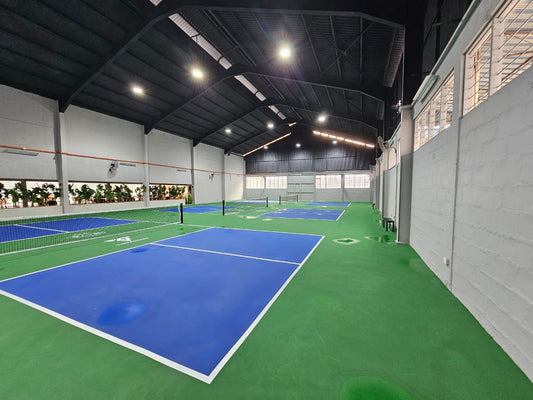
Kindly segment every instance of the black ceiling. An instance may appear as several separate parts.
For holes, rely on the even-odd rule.
[[[323,130],[347,132],[358,138],[373,141],[382,130],[387,97],[399,69],[404,47],[405,30],[401,16],[402,1],[376,0],[371,2],[323,1],[187,1],[163,0],[156,6],[147,0],[0,0],[0,83],[32,92],[58,100],[61,112],[73,104],[142,124],[147,132],[155,128],[193,140],[194,144],[207,143],[241,155],[288,132],[290,123],[295,122],[319,126]],[[280,42],[290,43],[294,53],[290,62],[282,63],[275,55]],[[191,77],[191,66],[200,66],[205,72],[205,78],[200,84]],[[135,96],[131,90],[133,83],[142,86],[145,92],[143,96]],[[316,119],[321,112],[328,115],[326,123],[317,124]],[[268,122],[276,123],[274,129],[266,128]],[[181,23],[182,29],[176,25],[176,13]],[[232,129],[230,134],[225,133],[226,126]]]

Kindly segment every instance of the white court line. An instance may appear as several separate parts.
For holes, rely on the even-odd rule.
[[[249,335],[269,309],[303,265],[315,250],[324,238],[324,236],[323,235],[313,248],[280,288],[267,304],[253,322],[223,358],[212,371],[208,378],[210,380],[206,383],[211,383],[220,371]]]
[[[161,356],[146,349],[114,336],[73,319],[20,297],[4,291],[0,289],[0,294],[10,298],[28,306],[50,315],[58,319],[95,335],[132,350],[167,366],[198,379],[206,383],[211,383],[212,379],[207,376],[173,361]]]
[[[33,229],[49,231],[57,232],[62,233],[70,233],[70,231],[59,230],[55,229],[47,228],[36,227],[22,224],[13,224],[10,226],[16,226]]]
[[[341,213],[335,221],[338,221],[343,214],[344,214],[345,210],[341,210],[343,211]]]
[[[290,263],[298,266],[287,279],[284,283],[263,309],[253,322],[222,359],[213,370],[209,376],[198,372],[143,348],[82,323],[49,309],[0,289],[0,294],[52,316],[95,335],[103,338],[137,352],[165,365],[197,379],[205,383],[210,384],[223,367],[242,344],[269,309],[279,296],[324,238],[322,235],[308,235],[321,237],[301,263]],[[63,267],[85,261],[100,258],[109,255],[131,250],[132,249],[157,243],[149,243],[136,246],[130,248],[61,265],[3,280],[0,283],[22,277],[39,273],[45,271]],[[202,231],[190,232],[179,236],[183,236]],[[280,233],[274,231],[258,231],[265,232]],[[215,229],[218,227],[212,227],[204,230]],[[236,230],[242,230],[237,228],[232,228]]]
[[[152,245],[164,247],[174,248],[209,253],[231,256],[244,258],[260,260],[265,261],[288,264],[299,265],[299,262],[292,262],[280,260],[269,259],[258,257],[230,253],[194,248],[179,246],[171,245],[167,245],[159,243],[152,243]]]

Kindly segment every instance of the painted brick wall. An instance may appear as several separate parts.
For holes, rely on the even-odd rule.
[[[533,111],[533,68],[524,73],[464,117],[461,128],[454,259],[453,291],[531,379],[533,375]]]

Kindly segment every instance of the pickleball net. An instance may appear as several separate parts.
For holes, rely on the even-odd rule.
[[[269,197],[261,197],[263,198],[248,199],[229,201],[223,199],[222,206],[223,215],[230,213],[238,213],[244,211],[249,211],[260,210],[269,207]]]
[[[295,195],[281,195],[280,194],[278,202],[280,206],[281,205],[284,203],[289,202],[298,202],[298,194],[293,194]]]
[[[122,238],[125,242],[132,233],[162,229],[175,236],[176,225],[183,223],[183,205],[168,208],[147,208],[96,213],[85,213],[62,215],[55,215],[43,217],[31,217],[0,220],[0,254],[10,254],[35,249],[52,247],[63,244],[102,239],[117,240]]]

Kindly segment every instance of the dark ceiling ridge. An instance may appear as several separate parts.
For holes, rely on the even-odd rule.
[[[256,111],[259,109],[275,104],[276,101],[273,99],[268,99],[260,103],[259,101],[251,107],[240,113],[240,114],[231,118],[234,118],[230,121],[226,121],[222,124],[218,126],[214,129],[198,138],[194,139],[193,144],[193,148],[200,143],[205,139],[210,136],[218,132],[227,126],[232,124],[241,119],[247,116],[247,115]]]
[[[371,91],[375,94],[384,96],[387,89],[377,90],[366,85],[353,84],[335,80],[325,79],[318,77],[287,75],[280,74],[260,66],[245,66],[236,64],[212,80],[208,85],[197,91],[189,98],[179,103],[174,105],[168,110],[153,120],[152,122],[145,126],[145,133],[149,132],[159,123],[189,104],[196,99],[204,94],[207,90],[228,79],[239,75],[248,74],[253,74],[265,76],[269,76],[274,78],[299,82],[314,85],[338,89],[358,92],[374,99],[379,102],[384,103],[382,99],[369,94],[361,90],[361,87]]]
[[[228,154],[235,148],[264,134],[273,131],[269,129],[267,129],[259,132],[249,137],[244,138],[238,142],[224,149],[224,154]],[[289,124],[300,121],[296,120],[290,119],[292,120],[287,120],[277,125],[275,129],[281,126],[289,125]],[[284,135],[289,132],[284,132],[280,137]]]
[[[78,81],[77,85],[65,96],[59,100],[59,112],[64,112],[80,92],[84,89],[110,64],[123,54],[145,33],[161,20],[185,8],[203,8],[227,10],[265,10],[299,14],[318,13],[324,13],[328,15],[356,16],[388,25],[393,25],[400,29],[405,29],[403,25],[383,19],[374,17],[354,11],[335,11],[326,9],[328,2],[318,1],[297,2],[297,1],[290,2],[275,0],[258,0],[254,2],[256,7],[249,7],[249,0],[232,0],[233,7],[227,7],[227,0],[188,0],[186,5],[179,0],[163,0],[158,6],[154,6],[147,15],[128,32],[123,40],[116,44],[100,64],[94,67]],[[312,7],[314,11],[308,11],[300,9],[305,5]]]

